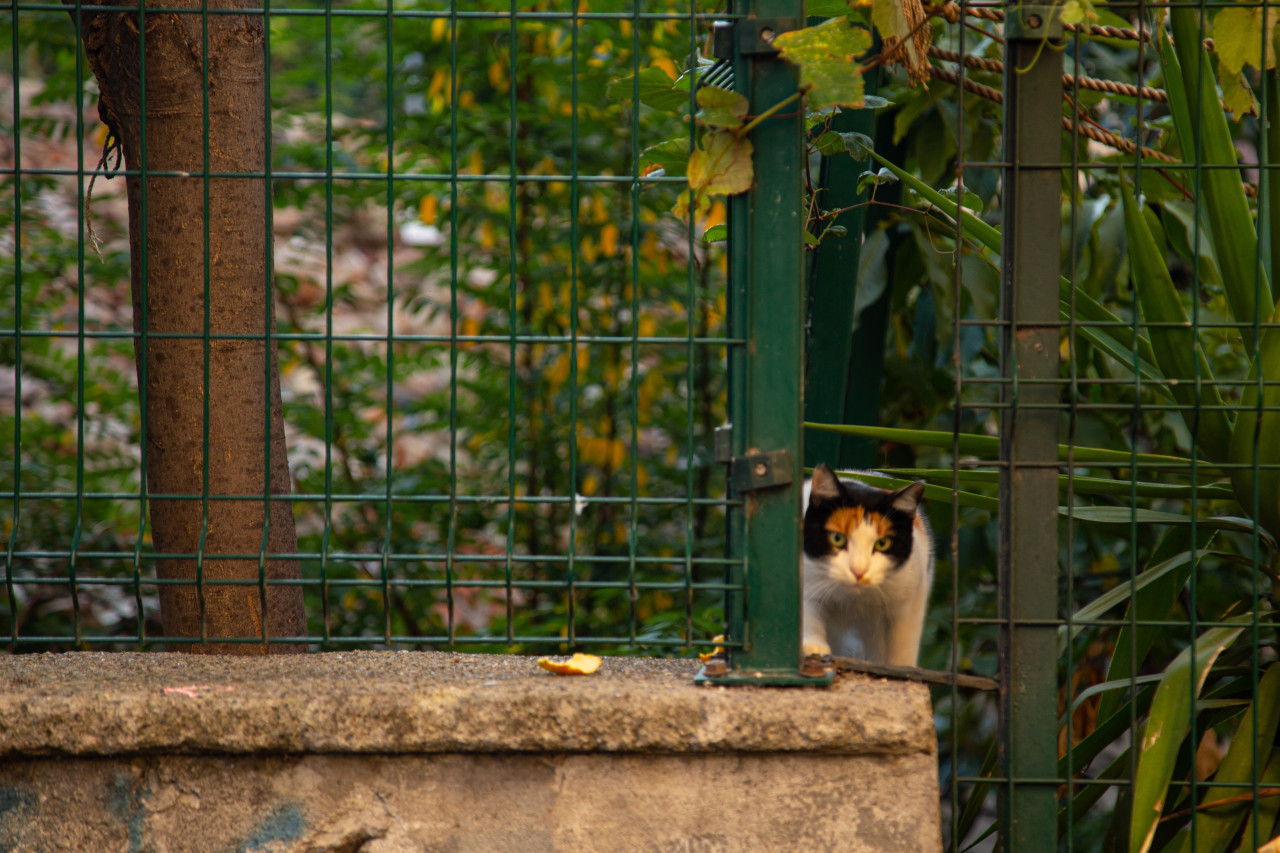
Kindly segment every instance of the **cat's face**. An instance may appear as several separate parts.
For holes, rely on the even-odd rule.
[[[888,491],[861,484],[843,483],[826,465],[815,468],[804,523],[804,551],[809,560],[822,568],[828,581],[850,588],[873,588],[885,582],[911,555],[917,506],[923,489],[923,483],[912,484],[899,491]]]

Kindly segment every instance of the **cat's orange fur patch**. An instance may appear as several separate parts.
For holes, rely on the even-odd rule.
[[[864,507],[855,506],[836,509],[827,520],[826,529],[848,535],[856,527],[861,524],[868,524],[874,527],[879,537],[889,536],[892,532],[892,526],[888,518],[876,512],[866,512]]]

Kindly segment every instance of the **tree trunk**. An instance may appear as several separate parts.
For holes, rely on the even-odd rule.
[[[82,37],[100,89],[99,113],[122,147],[127,169],[142,170],[150,172],[184,173],[127,177],[136,363],[145,420],[145,472],[155,550],[162,554],[201,555],[161,558],[156,563],[165,636],[217,638],[289,637],[306,635],[301,586],[263,586],[258,580],[300,579],[297,560],[259,558],[255,555],[298,551],[291,501],[264,498],[291,493],[282,411],[266,252],[265,116],[263,22],[259,16],[199,13],[200,0],[147,0],[147,6],[191,7],[196,13],[151,12],[140,22],[138,12],[96,12],[84,5]],[[171,643],[184,651],[252,654],[304,650],[299,643]],[[209,9],[242,8],[243,0],[208,0]],[[251,177],[217,177],[219,173],[257,173]],[[245,585],[218,585],[225,580],[253,581]],[[247,499],[218,499],[225,495],[255,496]]]

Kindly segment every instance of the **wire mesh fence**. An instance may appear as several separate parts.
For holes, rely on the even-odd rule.
[[[724,250],[700,237],[724,212],[723,202],[703,212],[697,233],[669,214],[683,179],[651,173],[640,153],[655,138],[676,138],[688,129],[643,105],[629,86],[606,99],[607,85],[644,67],[674,74],[704,35],[697,14],[680,3],[638,11],[629,4],[455,9],[427,2],[402,9],[375,4],[309,4],[202,16],[200,8],[148,11],[150,98],[164,99],[165,24],[172,19],[191,50],[199,83],[216,100],[237,81],[218,78],[220,21],[234,21],[262,42],[259,162],[218,167],[217,136],[189,152],[198,167],[182,171],[106,157],[91,71],[75,40],[96,34],[103,19],[38,5],[15,6],[6,20],[10,147],[6,187],[5,346],[10,372],[6,474],[6,639],[18,649],[182,642],[156,620],[164,584],[296,587],[305,593],[307,623],[293,641],[332,647],[355,643],[686,645],[718,634],[725,588],[723,478],[712,460],[712,429],[725,419],[727,335]],[[146,432],[158,410],[138,401],[133,348],[193,340],[194,382],[217,382],[220,349],[269,337],[216,330],[219,194],[234,181],[252,184],[272,272],[255,283],[273,296],[278,380],[257,367],[259,389],[278,382],[294,487],[255,500],[293,506],[298,544],[227,554],[202,546],[221,496],[201,486],[177,495],[144,484],[138,464],[163,453],[166,436]],[[203,191],[184,228],[212,219],[205,260],[185,272],[197,278],[194,329],[177,332],[131,316],[125,178],[155,206],[169,177]],[[299,579],[159,578],[155,567],[166,558],[211,562],[216,556],[297,561]],[[157,547],[146,508],[162,499],[194,507],[199,535],[176,553]],[[159,222],[152,217],[133,264],[156,275]],[[216,426],[186,460],[216,481]],[[138,141],[159,150],[171,126],[145,128],[146,112]],[[197,131],[226,117],[189,103]]]
[[[1271,39],[1280,16],[1270,4],[808,4],[694,7],[673,2],[458,7],[427,3],[148,10],[149,29],[117,6],[158,76],[171,24],[199,96],[194,167],[118,161],[94,109],[95,70],[75,45],[96,36],[101,19],[42,4],[15,4],[7,19],[0,344],[3,362],[5,600],[0,600],[0,632],[12,650],[147,647],[207,640],[205,598],[226,587],[260,622],[232,640],[337,649],[355,644],[695,651],[728,627],[729,646],[754,669],[796,669],[799,578],[760,567],[796,563],[799,469],[760,492],[720,462],[800,447],[799,336],[806,329],[804,464],[880,470],[882,486],[925,478],[938,558],[920,665],[952,676],[934,691],[948,844],[954,849],[1259,849],[1276,834],[1280,700],[1271,604],[1277,515],[1276,346],[1271,165],[1280,155],[1266,118],[1279,95]],[[287,457],[293,487],[217,492],[220,358],[242,343],[279,356],[250,362],[261,466]],[[152,233],[194,222],[199,297],[185,327],[147,325],[162,292],[138,288],[169,263],[152,238],[130,247],[128,204],[159,204],[167,180],[197,188],[188,217],[140,215]],[[220,330],[211,298],[230,244],[217,227],[220,183],[253,186],[263,238],[254,332]],[[261,30],[260,165],[223,166],[218,95],[238,113],[246,93],[215,59],[225,23]],[[198,405],[195,489],[160,489],[140,473],[173,445],[178,426],[157,428],[162,392]],[[291,507],[296,546],[214,547],[220,503]],[[191,544],[168,550],[155,540],[149,506],[194,507]],[[754,141],[757,166],[744,187],[704,158],[729,137]],[[159,617],[165,588],[198,590],[197,630],[176,635]],[[301,589],[305,625],[293,632],[267,630],[270,589]],[[168,343],[185,344],[190,382],[166,389],[149,382]],[[830,47],[821,58],[773,45],[775,35],[804,30],[804,11]],[[748,644],[745,621],[786,611]],[[221,576],[218,559],[251,565],[247,579]],[[809,282],[804,316],[797,282],[802,247]],[[972,690],[974,674],[996,678],[1000,691]],[[271,423],[276,387],[284,447]],[[140,127],[139,146],[163,144]]]

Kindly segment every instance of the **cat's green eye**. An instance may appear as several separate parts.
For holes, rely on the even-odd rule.
[[[829,531],[828,538],[831,545],[836,548],[843,548],[847,541],[845,535],[836,531]]]
[[[884,537],[877,540],[874,544],[874,549],[880,552],[887,551],[893,542],[890,537]]]

